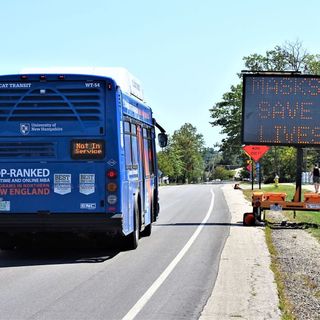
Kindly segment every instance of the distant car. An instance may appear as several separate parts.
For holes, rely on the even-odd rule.
[[[221,179],[214,179],[209,182],[213,184],[221,182]]]

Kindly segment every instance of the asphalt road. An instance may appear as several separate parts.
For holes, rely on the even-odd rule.
[[[139,248],[133,251],[84,249],[51,251],[45,249],[33,251],[29,250],[8,252],[0,251],[0,319],[127,319],[198,319],[202,310],[212,291],[217,274],[220,256],[229,231],[230,216],[220,185],[188,185],[186,186],[168,186],[160,189],[161,209],[158,221],[154,224],[151,237],[140,239]]]

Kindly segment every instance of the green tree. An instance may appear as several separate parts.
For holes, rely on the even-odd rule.
[[[214,177],[215,166],[221,161],[221,153],[210,147],[208,147],[203,149],[202,153],[202,157],[204,161],[204,165],[203,180],[205,181],[212,180]]]
[[[227,180],[229,180],[233,178],[235,174],[235,171],[225,169],[225,168],[221,166],[217,166],[215,169],[213,176],[214,179]]]
[[[231,163],[239,162],[237,160],[240,153],[241,147],[240,127],[241,123],[242,90],[242,83],[235,86],[231,86],[231,90],[223,95],[222,101],[217,103],[210,111],[211,113],[211,118],[215,119],[210,123],[214,126],[221,126],[221,133],[226,135],[226,138],[223,139],[220,148],[223,154],[223,158]]]
[[[169,138],[168,142],[168,146],[161,151],[158,152],[158,164],[159,168],[164,176],[168,176],[170,181],[177,181],[178,177],[182,175],[183,164],[179,150],[171,143],[172,138]]]
[[[183,163],[181,175],[180,174],[179,179],[183,182],[197,182],[203,177],[204,161],[202,155],[202,151],[204,146],[204,142],[202,134],[197,133],[197,129],[189,123],[185,123],[180,129],[175,131],[172,137],[172,147],[180,154],[180,159]]]
[[[273,146],[264,156],[261,160],[261,164],[263,173],[264,181],[268,183],[273,183],[275,175],[278,174],[280,178],[280,182],[291,182],[295,181],[296,175],[296,149],[292,147],[285,147]]]
[[[311,74],[315,74],[319,75],[320,73],[320,55],[318,54],[316,55],[310,55],[308,58],[308,60],[307,65],[305,69],[306,72]]]
[[[310,68],[310,64],[316,62],[316,57],[307,53],[306,49],[302,48],[302,43],[298,41],[292,43],[287,41],[283,46],[276,46],[274,49],[266,51],[265,55],[256,54],[256,53],[243,58],[246,68],[251,71],[300,71],[304,72]]]

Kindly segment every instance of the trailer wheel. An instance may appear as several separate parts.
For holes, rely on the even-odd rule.
[[[255,224],[255,217],[254,213],[250,212],[246,213],[245,213],[243,217],[243,225],[246,226],[254,226]]]

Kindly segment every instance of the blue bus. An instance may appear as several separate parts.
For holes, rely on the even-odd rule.
[[[140,83],[124,69],[95,68],[91,69],[86,68],[59,72],[53,70],[31,71],[27,73],[0,76],[0,248],[5,249],[13,248],[27,237],[32,238],[40,234],[53,234],[72,233],[96,236],[122,236],[130,249],[137,248],[139,236],[149,236],[159,211],[158,196],[158,175],[155,140],[155,127],[159,128],[158,140],[161,147],[166,146],[167,138],[164,130],[153,117],[151,108],[144,102]]]

